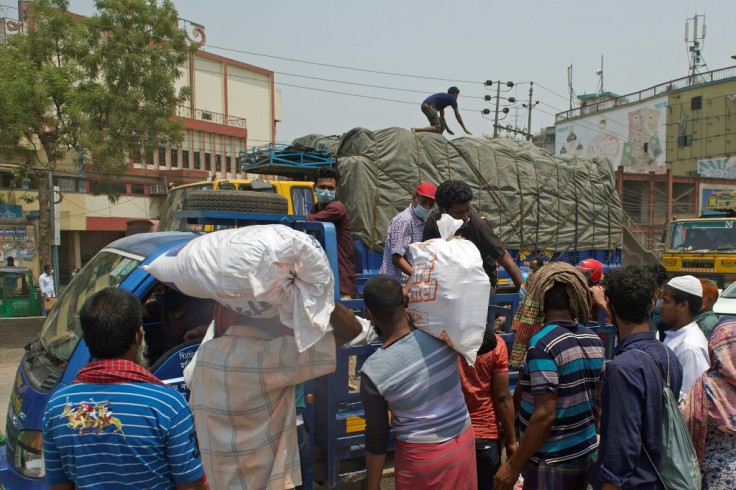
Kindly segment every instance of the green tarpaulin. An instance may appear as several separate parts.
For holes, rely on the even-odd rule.
[[[402,128],[391,128],[375,131],[357,128],[340,136],[310,135],[294,140],[294,144],[329,150],[335,158],[341,179],[338,195],[350,212],[353,233],[372,249],[382,251],[390,219],[409,204],[414,189],[421,182],[427,181],[439,184],[446,179],[460,179],[470,184],[474,194],[472,206],[485,216],[509,249],[527,251],[572,252],[578,250],[614,250],[622,247],[622,209],[615,185],[610,161],[571,157],[556,157],[528,142],[518,142],[508,139],[459,138],[451,141],[432,133],[414,133]]]

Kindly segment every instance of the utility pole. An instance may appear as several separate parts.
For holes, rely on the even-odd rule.
[[[499,105],[500,99],[500,82],[496,82],[497,84],[497,93],[496,97],[495,116],[494,123],[493,138],[497,138],[498,132]]]
[[[528,141],[530,141],[532,136],[531,126],[532,110],[539,102],[539,100],[532,104],[533,86],[533,82],[530,82],[529,97],[529,101],[528,105],[523,103],[523,107],[528,108],[528,117],[526,139]]]

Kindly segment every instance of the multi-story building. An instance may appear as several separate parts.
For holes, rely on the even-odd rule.
[[[590,157],[607,157],[615,169],[618,190],[628,220],[626,230],[648,249],[657,249],[661,241],[663,230],[673,217],[690,217],[704,214],[708,196],[717,190],[736,189],[736,66],[673,80],[632,94],[620,96],[610,93],[581,98],[579,107],[556,115],[556,154],[578,154]]]
[[[131,155],[129,169],[111,183],[107,177],[90,173],[73,153],[53,173],[53,184],[59,187],[61,195],[59,206],[60,240],[59,259],[61,282],[65,281],[73,267],[80,267],[105,245],[125,235],[132,220],[139,230],[142,223],[151,229],[155,227],[161,205],[170,186],[216,178],[243,177],[238,173],[237,156],[241,150],[275,141],[277,124],[281,119],[281,92],[274,87],[274,75],[272,71],[211,53],[206,50],[204,27],[185,22],[184,26],[191,40],[200,43],[200,50],[190,54],[176,83],[191,88],[191,97],[187,105],[177,108],[177,116],[182,120],[185,136],[181,143],[160,148],[148,161],[141,155]],[[13,177],[15,162],[0,160],[0,203],[21,205],[24,217],[16,223],[6,220],[0,223],[0,232],[5,228],[27,226],[26,217],[37,216],[39,204],[35,198],[39,183],[32,178],[17,185]],[[16,264],[38,268],[31,232],[22,240],[0,240],[0,261],[9,256],[17,257]],[[113,202],[101,191],[113,190],[119,197]],[[22,31],[22,22],[18,19],[13,26],[21,25],[14,32]]]

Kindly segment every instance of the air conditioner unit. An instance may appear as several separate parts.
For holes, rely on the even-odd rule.
[[[150,185],[149,188],[149,195],[166,195],[167,193],[167,189],[165,185],[160,184],[158,185]]]

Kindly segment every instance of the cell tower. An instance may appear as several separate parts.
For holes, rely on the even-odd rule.
[[[685,33],[685,41],[688,47],[688,51],[690,59],[689,64],[689,71],[688,76],[692,78],[696,75],[701,73],[701,67],[707,71],[707,65],[704,59],[702,52],[704,48],[704,39],[706,34],[705,15],[696,15],[686,20]],[[692,25],[692,38],[690,38],[690,31]]]

